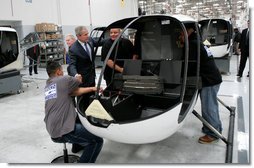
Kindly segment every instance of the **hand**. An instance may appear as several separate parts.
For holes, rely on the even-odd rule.
[[[139,56],[136,54],[134,54],[132,59],[134,60],[138,60]]]
[[[99,93],[102,93],[103,92],[103,88],[101,86],[99,89]]]
[[[102,93],[103,92],[103,88],[101,86],[99,89],[99,93]],[[97,87],[92,87],[92,89],[95,93],[97,91]]]
[[[120,68],[120,73],[123,73],[123,69],[125,68]]]
[[[81,84],[82,82],[82,76],[80,74],[76,74],[75,77]]]

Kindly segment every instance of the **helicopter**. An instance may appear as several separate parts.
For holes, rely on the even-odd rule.
[[[11,93],[20,93],[21,91],[22,84],[21,83],[21,78],[20,71],[23,67],[23,58],[24,58],[21,53],[20,55],[20,48],[17,33],[15,29],[7,27],[0,27],[0,94]]]
[[[0,55],[0,72],[2,72],[17,69],[22,69],[23,67],[23,60],[21,56],[18,54],[20,53],[19,42],[16,30],[12,28],[6,27],[0,27],[0,48],[1,46]]]
[[[230,71],[230,60],[233,53],[233,27],[231,21],[226,19],[218,19],[214,18],[212,19],[206,19],[199,21],[201,34],[202,34],[202,41],[206,41],[209,45],[209,49],[213,54],[215,62],[220,71],[224,73],[229,73]]]
[[[188,40],[184,41],[184,45],[182,46],[178,35],[183,31],[185,39],[189,39],[184,24],[186,23],[195,25],[198,30],[198,23],[193,19],[187,16],[181,15],[149,15],[122,19],[111,24],[105,29],[104,33],[108,33],[111,28],[121,28],[122,32],[114,42],[106,57],[97,85],[97,91],[94,97],[91,97],[91,103],[87,109],[84,109],[81,98],[77,104],[78,114],[81,122],[91,133],[104,138],[123,143],[134,144],[142,144],[160,141],[174,134],[183,124],[188,114],[192,112],[197,99],[200,84],[199,75],[199,53],[195,60],[188,60]],[[137,48],[137,52],[141,58],[136,60],[130,59],[124,59],[118,60],[115,54],[115,61],[124,61],[124,72],[120,74],[118,73],[113,73],[110,85],[104,89],[103,93],[99,93],[99,89],[101,85],[106,63],[114,48],[118,47],[120,39],[132,37],[132,41]],[[188,73],[188,66],[195,67],[192,73]]]
[[[22,82],[21,78],[20,69],[21,71],[24,67],[24,56],[23,52],[27,49],[43,42],[39,37],[40,36],[36,33],[29,33],[25,38],[20,41],[16,30],[12,28],[8,27],[0,27],[0,94],[11,93],[21,93]]]
[[[23,52],[27,49],[39,44],[43,44],[43,40],[39,37],[38,33],[34,32],[30,33],[27,35],[21,40],[19,38],[17,32],[14,28],[6,27],[0,27],[0,73],[15,70],[19,71],[24,68],[24,56]]]

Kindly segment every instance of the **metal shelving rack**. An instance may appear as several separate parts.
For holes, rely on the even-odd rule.
[[[47,61],[51,60],[55,60],[60,62],[62,65],[64,62],[64,43],[63,38],[62,31],[60,27],[58,27],[57,31],[52,31],[38,32],[39,35],[41,39],[43,39],[45,46],[44,46],[41,48],[40,59],[39,58],[40,63],[40,67],[45,67],[47,63]]]

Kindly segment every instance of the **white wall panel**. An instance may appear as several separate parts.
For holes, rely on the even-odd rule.
[[[88,0],[76,0],[70,1],[72,0],[60,0],[60,4],[62,25],[89,25],[89,11]]]
[[[74,0],[0,0],[0,23],[4,21],[20,21],[19,23],[21,23],[20,34],[23,34],[24,36],[30,32],[34,31],[34,25],[41,22],[54,23],[63,26],[64,33],[74,33],[74,28],[78,25],[84,25],[88,27],[88,29],[91,24],[91,28],[99,26],[106,26],[114,21],[124,18],[138,15],[137,8],[138,1],[136,0]],[[11,26],[11,22],[7,22]]]
[[[137,0],[124,0],[124,3],[122,4],[122,0],[90,0],[90,7],[89,4],[89,0],[77,0],[73,1],[67,0],[59,0],[61,22],[63,27],[63,34],[75,34],[74,30],[76,26],[81,25],[85,25],[90,30],[95,27],[100,26],[106,26],[115,21],[123,18],[130,17],[138,15],[138,4]]]
[[[30,3],[26,2],[26,0],[13,0],[13,10],[14,16],[19,17],[22,21],[24,25],[34,25],[37,23],[45,22],[49,22],[56,23],[57,21],[57,15],[56,0],[29,0],[32,2]]]
[[[0,20],[21,20],[24,25],[33,25],[37,23],[44,22],[52,22],[57,24],[68,25],[88,25],[92,24],[94,26],[103,25],[107,25],[112,22],[119,19],[133,16],[137,16],[137,0],[90,0],[91,4],[89,8],[89,0],[31,0],[1,0],[0,11]],[[88,10],[91,9],[91,11]]]
[[[61,11],[62,25],[83,25],[90,26],[88,25],[97,26],[103,26],[107,25],[116,20],[127,17],[136,16],[137,16],[137,0],[124,0],[122,5],[122,0],[90,0],[90,8],[89,5],[89,0],[77,0],[73,1],[67,0],[60,0]],[[90,17],[91,14],[91,19]]]
[[[11,0],[1,0],[0,5],[0,20],[11,20],[13,19],[12,12],[11,4]]]
[[[106,26],[111,23],[117,20],[128,17],[136,16],[138,15],[138,11],[137,0],[124,0],[122,4],[122,0],[91,0],[91,5],[92,25],[95,26]]]

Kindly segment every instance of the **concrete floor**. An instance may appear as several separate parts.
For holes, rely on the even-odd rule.
[[[30,77],[27,69],[22,70],[23,90],[22,94],[2,95],[0,98],[0,135],[1,139],[0,144],[0,163],[50,163],[56,157],[62,154],[62,144],[52,142],[45,128],[44,120],[44,94],[43,90],[47,76],[44,68],[39,68],[39,74]],[[166,164],[179,163],[184,164],[215,163],[225,164],[226,144],[221,140],[217,143],[206,145],[197,143],[198,138],[203,135],[201,132],[201,123],[193,114],[189,114],[186,119],[186,122],[181,129],[171,136],[164,140],[156,143],[140,145],[123,144],[115,142],[106,139],[103,148],[97,160],[96,164],[149,164],[153,163],[158,164]],[[237,61],[234,55],[231,60],[231,75],[223,75],[223,82],[220,89],[218,97],[226,104],[236,108],[235,128],[233,158],[233,163],[249,164],[249,78],[246,77],[249,66],[247,65],[244,75],[241,79],[237,79],[236,74]],[[220,114],[223,125],[223,136],[227,137],[229,121],[229,112],[225,107],[220,104]],[[200,114],[200,103],[199,99],[194,109]],[[66,144],[70,154],[71,144]],[[99,69],[96,71],[99,73]]]

